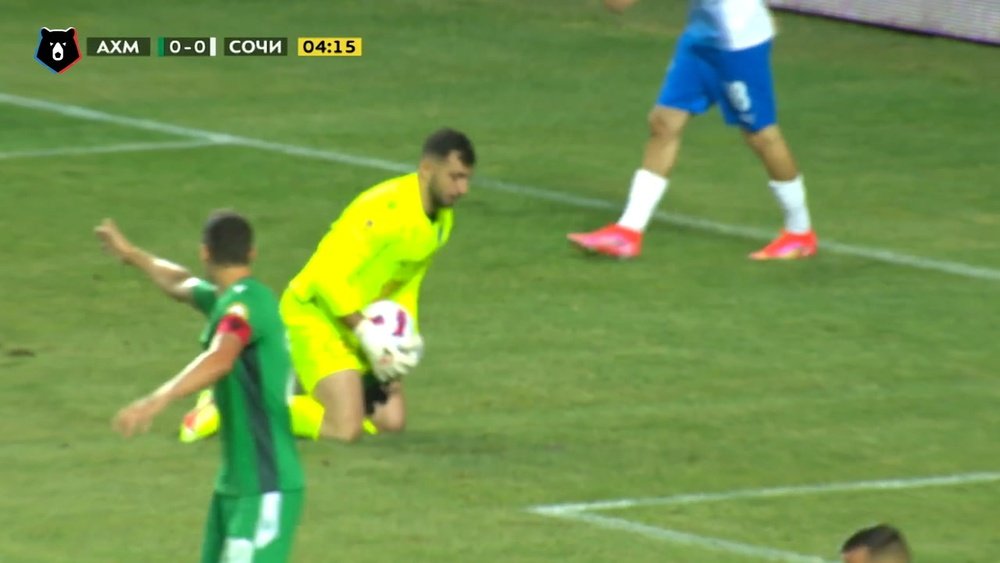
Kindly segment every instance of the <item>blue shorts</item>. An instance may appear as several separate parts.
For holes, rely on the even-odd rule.
[[[658,105],[683,110],[693,114],[702,114],[717,102],[727,124],[739,126],[748,132],[756,132],[777,122],[776,107],[770,63],[771,40],[744,50],[728,51],[696,43],[684,34],[679,41],[673,58],[667,72],[657,100]]]

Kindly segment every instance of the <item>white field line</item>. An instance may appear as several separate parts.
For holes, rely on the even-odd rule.
[[[700,503],[759,498],[772,498],[843,492],[879,491],[941,487],[1000,482],[1000,472],[976,472],[944,476],[908,478],[736,490],[724,492],[691,493],[660,497],[630,498],[605,501],[540,505],[529,508],[530,512],[544,516],[587,523],[605,528],[625,531],[662,541],[720,552],[726,552],[761,560],[795,563],[826,563],[822,557],[803,554],[649,525],[621,518],[594,514],[594,511],[623,509],[647,506],[688,505]]]
[[[635,507],[695,504],[706,502],[761,498],[771,498],[831,493],[912,489],[987,483],[1000,481],[1000,472],[977,472],[943,476],[893,479],[794,486],[737,490],[722,492],[713,492],[682,494],[662,497],[630,498],[602,501],[557,504],[536,506],[529,509],[535,513],[545,515],[556,515],[589,511],[625,509]]]
[[[46,101],[4,93],[0,93],[0,103],[98,122],[248,147],[277,153],[338,163],[353,166],[399,173],[411,171],[415,165],[331,150],[306,147],[169,124],[151,120],[117,115],[72,105]],[[975,279],[1000,281],[1000,269],[914,256],[884,249],[846,244],[823,238],[821,248],[825,251],[891,264]],[[484,178],[476,179],[477,186],[532,198],[585,208],[620,211],[620,204],[601,199],[579,196],[564,192]],[[660,222],[716,234],[761,241],[769,240],[775,232],[756,228],[728,224],[680,214],[660,212],[653,217]]]
[[[588,523],[604,528],[629,532],[653,539],[690,547],[698,548],[710,551],[730,553],[753,559],[787,563],[828,563],[821,557],[755,545],[644,524],[624,519],[582,512],[556,514],[557,518]]]
[[[14,151],[0,151],[0,160],[6,160],[26,158],[41,158],[59,156],[68,156],[98,154],[107,154],[133,152],[144,152],[166,150],[190,149],[223,144],[216,141],[193,139],[185,141],[141,142],[98,146],[60,147],[32,150]]]

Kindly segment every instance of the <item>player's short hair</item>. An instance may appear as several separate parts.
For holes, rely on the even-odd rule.
[[[881,524],[874,526],[860,529],[849,537],[842,546],[841,553],[845,553],[862,548],[866,548],[874,558],[892,556],[904,561],[910,561],[910,552],[906,541],[902,533],[893,526],[886,524]]]
[[[423,155],[435,157],[441,159],[446,159],[453,151],[457,151],[460,161],[467,166],[471,167],[475,165],[476,159],[475,151],[471,140],[463,133],[454,129],[445,127],[436,131],[428,136],[423,145]]]
[[[251,225],[247,219],[238,213],[227,210],[220,210],[212,213],[206,221],[203,230],[202,240],[208,251],[210,261],[214,264],[226,266],[237,265],[246,265],[250,263],[250,257],[253,244],[253,233]]]

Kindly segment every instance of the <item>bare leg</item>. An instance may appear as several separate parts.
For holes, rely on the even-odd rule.
[[[376,404],[375,410],[371,417],[372,421],[380,431],[397,433],[401,432],[405,429],[406,421],[406,416],[405,401],[403,391],[403,387],[401,382],[394,382],[388,386],[387,390],[388,400],[384,403]]]
[[[313,391],[313,395],[325,408],[319,437],[333,439],[347,443],[357,442],[363,434],[364,400],[361,374],[353,369],[334,373],[320,380]]]
[[[778,126],[771,125],[755,133],[743,132],[744,138],[747,143],[760,159],[767,170],[770,179],[783,182],[792,181],[800,175],[793,156]]]
[[[679,152],[683,130],[690,117],[689,113],[676,109],[657,106],[650,113],[648,119],[650,130],[650,135],[645,148],[641,168],[635,172],[631,184],[627,204],[617,224],[635,231],[643,233],[667,188],[667,178],[674,166]]]
[[[754,133],[744,132],[744,139],[765,166],[769,177],[769,186],[783,211],[784,217],[784,228],[782,234],[764,248],[751,254],[751,258],[759,260],[798,258],[811,256],[817,252],[817,240],[812,230],[811,219],[806,200],[806,193],[803,180],[790,149],[777,125],[772,125]]]
[[[675,164],[679,151],[683,131],[691,115],[685,111],[656,105],[650,112],[648,118],[650,135],[645,147],[641,166],[633,175],[625,208],[617,222],[592,232],[570,233],[568,239],[584,250],[618,258],[634,258],[641,252],[643,234],[668,186],[668,176]]]
[[[642,162],[642,168],[664,178],[668,177],[674,166],[679,152],[682,134],[685,127],[690,118],[690,113],[678,109],[656,106],[650,113],[648,119],[650,130],[650,137],[646,145]]]

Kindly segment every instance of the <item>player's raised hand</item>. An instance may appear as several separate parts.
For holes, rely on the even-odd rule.
[[[144,433],[148,431],[155,417],[166,405],[166,398],[154,395],[135,401],[118,412],[113,421],[113,426],[115,430],[127,438],[139,433]]]
[[[112,219],[104,219],[101,224],[95,227],[94,231],[106,251],[124,262],[126,262],[134,247],[122,233]]]
[[[636,3],[639,0],[604,0],[604,4],[607,9],[613,12],[618,13],[622,13]]]

